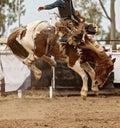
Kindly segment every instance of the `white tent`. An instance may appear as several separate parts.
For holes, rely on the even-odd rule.
[[[14,55],[13,54],[9,47],[6,45],[7,39],[5,38],[0,38],[0,76],[3,76],[4,77],[5,85],[5,92],[15,91],[20,89],[22,90],[26,89],[31,86],[31,75],[30,71],[26,65],[25,65]]]

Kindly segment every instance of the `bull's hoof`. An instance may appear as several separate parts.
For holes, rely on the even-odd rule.
[[[35,79],[38,80],[41,78],[41,75],[35,75]]]
[[[31,65],[33,62],[32,61],[28,59],[24,59],[23,62],[25,64],[28,66],[32,66]]]
[[[50,62],[50,65],[54,67],[58,66],[57,65],[56,60],[55,62],[54,60]]]
[[[93,91],[93,93],[97,96],[99,96],[99,91]]]
[[[99,95],[99,91],[98,87],[92,87],[92,90],[97,97]]]
[[[82,99],[85,100],[87,99],[87,96],[82,96],[81,94]]]
[[[97,91],[95,92],[94,90],[94,94],[97,96],[99,96],[99,91]]]
[[[40,71],[38,71],[34,73],[35,79],[38,80],[41,78],[42,74],[42,72]]]
[[[83,100],[86,100],[88,91],[86,90],[81,90],[81,96]]]
[[[56,61],[55,64],[54,62],[52,66],[56,67],[57,65]]]

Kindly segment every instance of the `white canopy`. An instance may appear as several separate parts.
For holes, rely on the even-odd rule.
[[[0,44],[1,42],[0,49],[0,76],[3,76],[5,81],[5,92],[14,91],[18,90],[19,89],[26,89],[31,86],[30,70],[29,70],[27,66],[22,63],[12,52],[9,47],[5,44],[7,41],[7,39],[5,38],[0,38]]]

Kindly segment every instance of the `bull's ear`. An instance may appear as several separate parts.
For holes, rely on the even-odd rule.
[[[112,55],[107,56],[110,58],[112,58]]]
[[[112,60],[113,64],[116,60],[116,58],[112,59]]]

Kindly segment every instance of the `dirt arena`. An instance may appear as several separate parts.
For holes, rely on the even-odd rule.
[[[16,94],[10,94],[5,97],[0,97],[0,128],[120,128],[120,96],[104,96],[102,95],[98,97],[92,96],[88,96],[87,100],[85,101],[80,98],[82,97],[76,96],[72,96],[68,97],[66,96],[62,97],[58,96],[55,96],[51,99],[49,98],[48,91],[37,91],[33,93],[29,91],[23,93],[23,98],[19,99]]]

